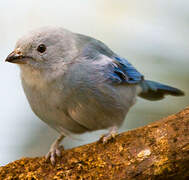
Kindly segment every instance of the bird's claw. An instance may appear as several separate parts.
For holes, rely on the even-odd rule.
[[[61,155],[61,150],[65,149],[63,147],[63,146],[56,145],[52,145],[49,151],[46,155],[46,157],[45,155],[46,160],[51,160],[49,161],[53,164],[51,165],[54,165],[56,161],[56,157],[60,157]]]
[[[114,139],[116,137],[117,133],[113,133],[111,134],[104,134],[101,138],[101,139],[103,143],[104,144],[105,144],[112,139]]]
[[[54,165],[56,161],[56,157],[60,157],[61,155],[61,151],[64,149],[63,146],[59,145],[62,140],[62,139],[66,136],[62,135],[61,136],[57,138],[51,146],[49,151],[45,157],[46,157],[46,160],[50,160],[51,164]]]
[[[107,134],[102,135],[102,138],[101,136],[100,141],[102,141],[103,144],[105,144],[110,140],[115,138],[117,134],[117,127],[112,127]]]

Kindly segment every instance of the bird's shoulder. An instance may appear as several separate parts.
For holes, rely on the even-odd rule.
[[[78,42],[81,49],[81,56],[91,61],[95,64],[102,65],[105,69],[105,74],[110,81],[114,83],[119,83],[137,84],[143,81],[143,75],[126,59],[120,56],[115,53],[106,45],[102,42],[98,40],[85,35],[77,34]]]

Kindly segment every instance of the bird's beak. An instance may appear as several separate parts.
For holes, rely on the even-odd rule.
[[[20,64],[25,64],[26,63],[24,59],[26,57],[20,52],[22,51],[16,50],[14,51],[8,55],[5,61],[8,62]]]

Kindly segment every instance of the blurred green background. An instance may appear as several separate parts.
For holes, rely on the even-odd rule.
[[[120,131],[125,131],[148,123],[178,111],[189,105],[189,73],[188,69],[189,63],[189,0],[145,0],[141,1],[135,0],[53,0],[0,0],[0,60],[0,99],[0,165],[4,165],[9,162],[24,156],[35,156],[44,155],[48,150],[53,140],[57,137],[57,133],[41,121],[34,115],[29,106],[22,89],[19,77],[19,68],[15,65],[4,62],[5,58],[13,49],[17,39],[30,30],[34,29],[41,26],[52,25],[62,26],[73,31],[92,36],[104,42],[117,53],[126,58],[148,79],[154,80],[172,85],[182,89],[186,92],[186,96],[178,98],[174,97],[168,97],[162,101],[152,102],[139,99],[137,103],[129,113],[125,122]],[[65,147],[68,148],[94,141],[98,139],[102,131],[91,133],[87,133],[79,137],[81,140],[66,138],[64,142]]]

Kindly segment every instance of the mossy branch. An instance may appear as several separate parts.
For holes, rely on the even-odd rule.
[[[62,157],[58,160],[56,165],[54,166],[45,161],[44,157],[30,158],[23,158],[0,168],[0,179],[46,179],[52,180],[55,179],[68,179],[72,180],[77,179],[103,179],[101,180],[110,179],[116,180],[121,179],[147,180],[145,179],[176,179],[174,180],[189,179],[189,108],[186,109],[177,114],[168,117],[146,126],[130,131],[121,134],[106,144],[105,145],[99,142],[97,142],[79,147],[68,150],[62,152]]]

